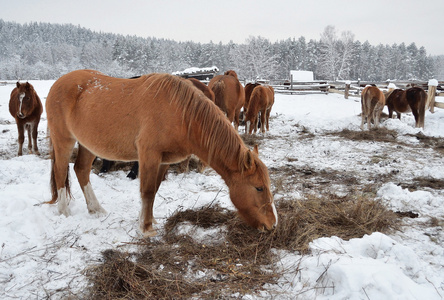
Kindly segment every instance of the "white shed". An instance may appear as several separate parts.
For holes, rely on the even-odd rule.
[[[312,71],[306,71],[290,70],[290,78],[292,78],[292,81],[295,82],[306,82],[313,81],[314,79],[314,75]]]

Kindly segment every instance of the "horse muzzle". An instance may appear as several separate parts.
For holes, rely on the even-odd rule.
[[[18,114],[17,112],[17,117],[21,119],[24,119],[25,117],[25,115],[23,113],[19,112]]]

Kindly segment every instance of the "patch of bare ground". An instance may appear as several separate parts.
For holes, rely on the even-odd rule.
[[[389,142],[396,142],[397,132],[392,130],[387,129],[383,127],[373,128],[370,130],[363,130],[355,131],[347,129],[341,130],[343,131],[329,133],[329,135],[333,135],[352,140],[357,141],[366,141]]]
[[[403,183],[399,184],[404,188],[408,188],[411,191],[415,191],[420,189],[427,188],[438,190],[444,190],[444,180],[442,179],[437,179],[429,177],[417,177],[412,180],[412,182],[407,183]]]
[[[217,299],[228,298],[234,295],[257,295],[265,284],[274,283],[283,274],[272,265],[278,258],[274,249],[297,251],[302,254],[309,252],[308,242],[320,237],[338,236],[344,239],[359,237],[377,231],[386,233],[399,227],[399,218],[371,196],[364,194],[356,194],[341,198],[331,195],[323,197],[309,197],[303,200],[285,199],[278,202],[279,226],[271,232],[262,233],[247,226],[237,217],[235,212],[213,205],[192,210],[178,211],[168,218],[160,239],[148,240],[139,240],[139,252],[131,253],[109,250],[103,252],[103,263],[90,267],[84,272],[91,283],[87,298],[96,299],[185,299],[193,297],[201,299]],[[200,240],[192,233],[180,229],[183,224],[204,230],[214,228],[219,229],[216,241],[206,239]]]

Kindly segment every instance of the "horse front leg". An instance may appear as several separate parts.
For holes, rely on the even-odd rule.
[[[148,159],[139,157],[139,176],[140,180],[141,202],[141,209],[139,217],[139,223],[140,229],[144,237],[151,237],[157,235],[156,229],[154,231],[153,225],[155,222],[153,215],[153,207],[156,193],[160,185],[169,166],[167,165],[161,165],[161,159],[153,159],[153,157],[147,155]]]
[[[18,156],[22,156],[23,153],[22,152],[24,140],[24,136],[25,126],[24,124],[19,124],[21,123],[17,122],[18,134],[18,142],[19,146],[18,151]]]
[[[32,126],[31,124],[27,124],[26,126],[25,124],[25,130],[27,131],[28,139],[28,153],[31,154],[33,153],[31,132],[32,132]]]
[[[37,143],[38,129],[38,123],[35,123],[31,125],[32,131],[32,132],[33,150],[34,154],[39,155],[41,155],[40,154]]]
[[[86,201],[88,212],[91,214],[95,214],[104,215],[108,212],[101,206],[96,197],[91,185],[90,181],[90,177],[91,167],[94,160],[96,156],[83,146],[79,144],[77,157],[75,163],[74,168],[79,183]]]

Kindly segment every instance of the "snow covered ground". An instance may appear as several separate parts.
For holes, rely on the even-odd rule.
[[[382,184],[377,194],[392,210],[411,211],[420,214],[416,219],[405,218],[402,230],[390,236],[378,233],[347,241],[334,237],[319,238],[310,244],[312,254],[303,256],[298,254],[280,251],[280,266],[285,272],[278,284],[267,286],[262,294],[264,298],[287,299],[440,299],[444,297],[444,235],[442,231],[444,212],[444,189],[420,188],[412,192],[398,184],[420,177],[444,180],[444,160],[439,152],[429,147],[422,147],[415,135],[413,115],[404,115],[402,120],[383,120],[382,126],[397,131],[400,144],[351,140],[325,134],[332,131],[360,130],[360,104],[357,98],[344,99],[342,95],[277,95],[270,127],[259,148],[261,158],[268,167],[278,168],[286,165],[320,171],[331,170],[355,175],[362,182],[370,182],[387,174],[392,174],[389,181]],[[42,156],[28,155],[17,157],[17,131],[15,123],[8,110],[9,95],[14,85],[10,84],[0,88],[0,299],[64,298],[62,291],[68,286],[73,290],[81,290],[86,283],[81,271],[99,260],[104,249],[128,250],[128,243],[138,238],[137,221],[140,205],[137,180],[133,181],[126,178],[126,172],[119,171],[100,176],[92,174],[91,181],[97,196],[108,213],[107,217],[97,218],[89,215],[83,197],[72,170],[74,200],[70,202],[72,217],[59,216],[56,206],[38,205],[50,199],[49,179],[50,165],[46,136],[46,115],[44,111],[39,128],[39,145]],[[154,214],[161,227],[167,217],[179,207],[192,208],[217,200],[221,206],[233,209],[226,187],[221,178],[211,169],[202,174],[193,172],[168,176],[168,180],[162,183],[155,202]],[[437,109],[436,114],[426,113],[424,135],[444,138],[444,110]],[[44,101],[53,81],[30,81]],[[302,187],[294,186],[294,197],[303,197]],[[311,139],[298,139],[299,135],[311,133]],[[340,193],[340,187],[331,186],[332,192]],[[285,196],[277,193],[275,199]]]

